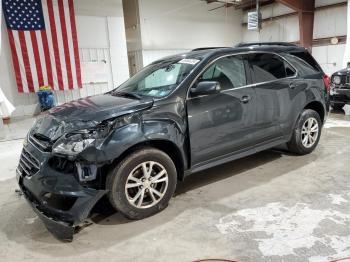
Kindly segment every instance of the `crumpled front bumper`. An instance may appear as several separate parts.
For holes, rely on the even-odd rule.
[[[75,227],[84,221],[89,215],[91,210],[100,199],[105,195],[107,191],[83,187],[72,174],[65,174],[58,172],[50,167],[47,162],[49,158],[47,153],[42,152],[29,143],[25,146],[26,156],[30,156],[32,161],[36,159],[40,166],[39,171],[30,176],[21,170],[20,166],[25,164],[22,159],[24,154],[22,153],[19,167],[16,172],[16,174],[19,186],[22,191],[24,196],[39,217],[44,223],[47,229],[56,237],[61,240],[68,241],[72,241]]]

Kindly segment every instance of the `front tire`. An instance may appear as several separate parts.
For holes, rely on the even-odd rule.
[[[315,111],[310,109],[305,109],[301,114],[298,120],[295,128],[293,132],[291,140],[287,144],[290,151],[297,154],[302,155],[308,154],[314,151],[318,144],[321,134],[322,122],[319,114]]]
[[[123,160],[107,175],[106,186],[109,191],[108,196],[110,202],[114,208],[126,217],[130,219],[142,219],[153,215],[161,211],[167,207],[169,201],[173,195],[176,187],[177,177],[176,167],[170,157],[165,153],[159,150],[151,148],[145,148],[132,153]]]

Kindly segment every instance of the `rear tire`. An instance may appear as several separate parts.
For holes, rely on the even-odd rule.
[[[170,157],[165,153],[159,150],[151,148],[143,148],[131,154],[121,161],[107,176],[106,183],[106,187],[109,191],[108,198],[113,207],[127,218],[136,220],[145,218],[153,215],[161,211],[167,207],[169,201],[173,195],[176,187],[177,179],[176,167]]]
[[[290,141],[287,144],[289,151],[297,154],[302,155],[308,154],[314,151],[318,144],[321,134],[322,123],[321,119],[319,115],[316,111],[309,109],[305,109],[301,114],[297,122]]]

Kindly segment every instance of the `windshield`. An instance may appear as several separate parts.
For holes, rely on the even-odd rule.
[[[179,58],[171,60],[163,60],[152,64],[146,67],[113,91],[115,94],[120,93],[124,93],[131,94],[139,96],[148,96],[158,98],[166,96],[172,92],[185,78],[192,70],[195,66],[200,60],[198,59],[182,59]]]

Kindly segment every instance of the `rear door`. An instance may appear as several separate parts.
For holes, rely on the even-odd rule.
[[[257,113],[256,117],[254,137],[256,143],[261,143],[280,138],[283,134],[281,126],[282,120],[284,118],[288,115],[291,105],[290,89],[293,88],[293,79],[296,73],[295,69],[291,66],[281,57],[275,54],[269,53],[255,53],[247,55],[247,57],[252,77],[253,88],[256,94],[256,109]]]
[[[244,59],[238,55],[233,55],[220,58],[208,67],[198,78],[197,83],[201,81],[216,81],[220,83],[221,88],[221,92],[217,94],[189,97],[187,101],[187,105],[191,152],[192,165],[200,164],[206,161],[223,158],[237,151],[248,147],[252,145],[252,133],[254,129],[254,122],[256,111],[254,105],[255,95],[253,89],[247,85],[246,68]]]

